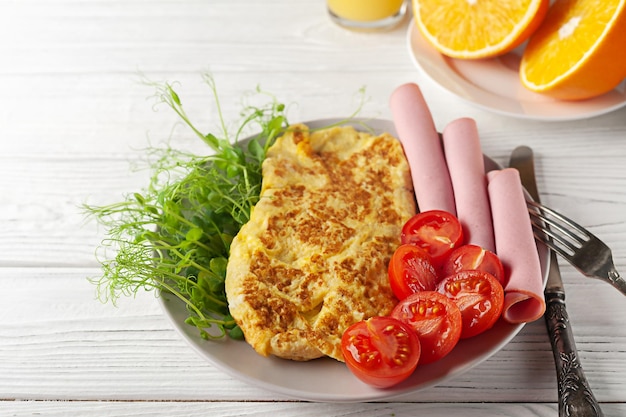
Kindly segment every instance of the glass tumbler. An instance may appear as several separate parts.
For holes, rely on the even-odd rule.
[[[327,0],[327,7],[331,20],[341,26],[349,29],[364,30],[384,30],[389,29],[397,25],[403,19],[407,12],[407,7],[406,0]]]

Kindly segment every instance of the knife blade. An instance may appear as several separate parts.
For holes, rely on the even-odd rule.
[[[555,252],[550,250],[550,257],[547,283],[544,293],[546,304],[546,311],[544,315],[548,334],[552,348],[557,374],[559,417],[603,417],[603,413],[590,387],[583,370],[577,351],[565,303],[565,292]],[[534,201],[540,202],[536,183],[534,165],[534,157],[532,149],[526,146],[519,146],[511,154],[509,166],[519,171],[522,184]]]

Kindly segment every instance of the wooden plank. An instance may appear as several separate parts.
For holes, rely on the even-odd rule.
[[[2,86],[0,118],[0,415],[88,415],[92,416],[211,415],[259,415],[413,416],[556,415],[556,385],[550,348],[542,321],[527,326],[508,346],[476,368],[439,386],[405,396],[399,402],[364,404],[304,404],[234,379],[197,356],[170,327],[152,294],[140,292],[135,299],[121,299],[118,307],[100,303],[86,277],[99,275],[94,251],[104,232],[84,220],[79,204],[112,202],[146,184],[147,172],[132,172],[129,163],[142,159],[141,147],[168,142],[187,150],[206,153],[205,147],[164,107],[153,108],[153,89],[140,83],[141,73],[154,80],[178,81],[188,114],[205,130],[215,130],[220,124],[209,92],[202,84],[199,73],[210,70],[215,76],[226,121],[231,127],[238,121],[243,99],[258,86],[288,105],[290,121],[347,116],[360,106],[359,88],[367,87],[361,116],[391,118],[386,100],[397,85],[411,81],[420,83],[439,130],[458,116],[477,119],[485,153],[505,166],[511,149],[522,143],[534,147],[543,201],[576,219],[611,244],[619,271],[626,271],[626,190],[624,109],[588,120],[554,123],[510,119],[475,108],[440,90],[415,69],[406,52],[406,23],[396,30],[375,36],[345,31],[329,23],[322,2],[277,0],[261,2],[147,0],[94,2],[24,0],[0,3],[0,44]],[[585,279],[562,262],[572,326],[584,368],[607,416],[626,415],[626,307],[622,296],[602,282]]]
[[[519,403],[505,404],[483,403],[458,404],[438,403],[421,404],[407,403],[377,403],[331,404],[281,402],[274,403],[260,402],[233,403],[229,402],[133,402],[129,403],[111,402],[88,402],[30,401],[5,402],[0,401],[0,412],[6,415],[11,415],[16,417],[29,416],[36,414],[51,417],[71,415],[88,415],[94,417],[142,417],[166,415],[170,416],[203,417],[208,415],[224,417],[245,416],[250,417],[263,416],[292,417],[296,415],[304,417],[322,416],[351,417],[359,416],[364,417],[412,417],[418,415],[427,415],[431,417],[448,417],[452,415],[462,415],[466,417],[500,416],[515,417],[524,417],[530,415],[540,417],[551,417],[557,414],[556,405],[543,403]],[[617,416],[626,414],[626,404],[600,404],[606,416]]]
[[[93,221],[86,221],[81,205],[85,203],[98,205],[118,202],[127,194],[144,189],[148,184],[149,171],[145,167],[146,152],[130,150],[124,146],[122,150],[118,148],[86,155],[57,149],[45,155],[0,155],[0,192],[2,203],[0,210],[0,266],[94,266],[94,252],[106,230],[97,227]],[[590,160],[584,156],[592,151],[592,142],[585,147],[575,148],[577,152],[569,151],[569,158],[561,158],[537,147],[539,180],[545,203],[575,219],[607,242],[612,247],[618,271],[626,269],[626,241],[622,238],[626,233],[626,220],[623,215],[626,210],[626,191],[619,177],[608,181],[608,172],[619,173],[622,156],[617,150],[613,156],[607,152],[597,156],[593,165],[585,165],[577,170],[585,170],[572,180],[575,166]],[[136,171],[137,165],[144,169]]]
[[[215,368],[196,355],[170,327],[152,293],[139,293],[136,298],[121,299],[117,307],[96,300],[93,286],[85,278],[97,274],[98,269],[0,268],[0,365],[0,393],[4,399],[69,400],[178,400],[191,401],[284,400],[288,398],[243,383]],[[555,401],[556,385],[551,353],[543,323],[537,322],[527,326],[508,346],[478,367],[442,385],[402,397],[401,401],[438,402],[502,402]],[[601,401],[626,402],[626,329],[618,323],[624,309],[621,296],[611,289],[578,279],[569,286],[572,322],[582,360],[592,386],[597,389]],[[586,296],[592,289],[601,308],[584,308]],[[615,317],[605,315],[608,310],[616,311]]]

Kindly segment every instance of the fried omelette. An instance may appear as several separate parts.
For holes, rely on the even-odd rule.
[[[338,360],[343,361],[340,347],[342,334],[349,325],[371,316],[388,314],[397,302],[388,284],[387,265],[398,244],[401,227],[416,211],[409,169],[400,142],[389,134],[375,136],[347,126],[311,131],[304,125],[293,125],[269,150],[263,165],[263,180],[260,200],[253,210],[249,222],[245,224],[232,242],[226,278],[226,292],[231,314],[243,331],[246,341],[260,354],[304,361],[327,355]]]

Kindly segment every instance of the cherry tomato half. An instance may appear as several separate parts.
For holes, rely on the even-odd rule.
[[[434,291],[439,281],[439,278],[433,265],[431,257],[425,249],[412,245],[406,244],[398,247],[394,253],[389,264],[388,270],[390,286],[396,297],[401,300],[413,293],[427,290]]]
[[[460,338],[462,325],[461,313],[454,301],[444,295],[434,291],[423,291],[411,295],[398,303],[392,312],[390,316],[410,325],[416,333],[420,341],[422,351],[420,360],[420,364],[431,363],[446,356],[456,345]]]
[[[462,327],[461,338],[472,337],[489,329],[494,325],[500,316],[503,308],[504,298],[503,287],[494,276],[486,272],[474,270],[462,271],[444,278],[438,285],[438,291],[452,299],[460,309],[462,318]]]
[[[423,212],[417,214],[407,221],[403,227],[401,233],[401,240],[403,244],[412,244],[423,248],[427,250],[431,256],[436,267],[439,267],[452,250],[463,243],[463,232],[462,227],[459,221],[455,216],[448,212],[439,210],[431,210]]]
[[[490,273],[504,286],[505,274],[503,266],[499,258],[496,254],[477,245],[467,244],[454,249],[447,259],[443,263],[441,272],[441,276],[444,277],[466,270],[478,270]]]
[[[345,362],[348,367],[355,376],[367,384],[382,388],[390,387],[408,378],[414,371],[419,361],[421,349],[419,339],[409,326],[391,317],[376,316],[356,323],[346,329],[342,338],[341,347]]]

